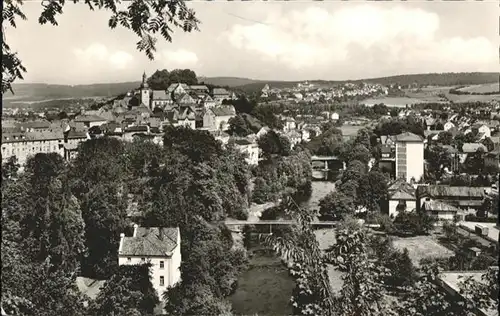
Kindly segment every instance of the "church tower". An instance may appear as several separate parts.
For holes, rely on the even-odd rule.
[[[151,91],[147,83],[147,78],[145,73],[144,71],[140,89],[141,93],[141,103],[148,107],[148,108],[152,110],[151,93]]]

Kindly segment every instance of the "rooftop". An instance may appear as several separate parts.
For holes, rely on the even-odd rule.
[[[76,122],[102,122],[107,120],[103,118],[96,115],[79,115],[73,120]]]
[[[428,186],[418,186],[417,191],[418,195],[422,195],[427,194],[432,197],[436,198],[441,197],[467,197],[482,198],[486,195],[484,191],[486,189],[482,187],[455,186],[439,185],[430,185]]]
[[[164,256],[169,254],[178,246],[177,243],[179,233],[180,233],[178,228],[139,227],[137,228],[135,237],[123,237],[120,253],[121,256],[125,256],[129,255],[134,256]]]
[[[420,136],[409,132],[405,132],[395,136],[397,142],[423,142],[423,138]]]
[[[236,112],[234,106],[228,105],[230,106],[223,106],[215,107],[211,109],[213,113],[217,116],[231,116],[236,114]]]
[[[425,201],[423,205],[423,208],[427,211],[449,212],[455,212],[460,211],[455,207],[453,206],[443,202],[437,201]]]

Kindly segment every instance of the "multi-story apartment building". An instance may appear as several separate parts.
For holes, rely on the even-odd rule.
[[[404,178],[407,182],[414,181],[420,181],[424,174],[424,147],[423,138],[418,135],[408,132],[400,134],[395,137],[396,142],[396,178]]]
[[[44,132],[28,132],[6,133],[2,134],[2,161],[6,161],[12,156],[16,156],[19,164],[24,165],[29,157],[36,155],[38,153],[47,153],[54,152],[64,156],[64,148],[63,146],[64,138],[62,133],[46,131]]]

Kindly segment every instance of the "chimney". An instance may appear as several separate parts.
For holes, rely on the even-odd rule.
[[[136,237],[137,233],[138,226],[139,225],[135,224],[134,224],[133,228],[134,226],[133,237]]]
[[[124,240],[125,235],[126,234],[122,233],[120,235],[120,240],[118,252],[120,254],[122,250],[123,242],[123,238]]]
[[[163,227],[160,227],[159,230],[159,240],[163,241],[164,237],[164,231]]]

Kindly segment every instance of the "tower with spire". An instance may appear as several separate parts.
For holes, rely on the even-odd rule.
[[[147,83],[147,77],[145,71],[144,71],[142,79],[141,88],[140,86],[141,99],[141,103],[151,109],[151,91]]]

